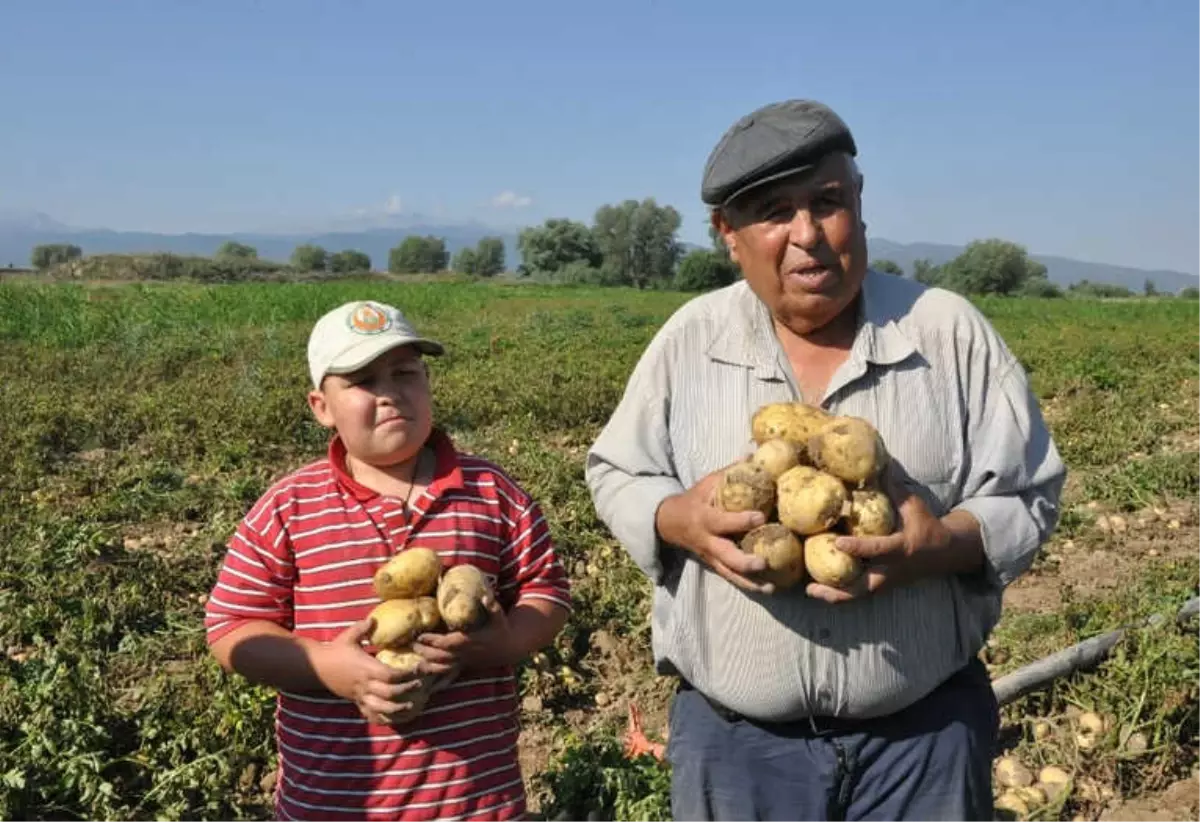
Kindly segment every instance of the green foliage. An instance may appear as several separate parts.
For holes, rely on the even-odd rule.
[[[899,264],[889,259],[873,260],[870,265],[875,270],[881,273],[891,274],[897,276],[904,276],[904,270]]]
[[[974,240],[953,260],[941,267],[936,280],[937,285],[966,294],[994,294],[1009,295],[1019,293],[1029,281],[1043,281],[1047,278],[1045,266],[1029,258],[1023,246],[1007,241],[998,239]]]
[[[464,247],[455,256],[451,267],[455,272],[485,277],[491,277],[503,272],[505,264],[505,247],[502,237],[489,236],[481,239],[474,248]]]
[[[674,277],[674,288],[683,291],[707,291],[731,284],[738,278],[739,270],[727,257],[716,251],[702,250],[695,250],[686,255],[681,261]]]
[[[329,256],[325,249],[319,246],[311,244],[303,244],[295,248],[290,259],[290,263],[296,270],[306,272],[318,271],[322,272],[327,269],[329,262]]]
[[[941,267],[934,265],[930,260],[922,258],[915,261],[913,266],[914,272],[914,278],[916,281],[929,286],[938,286],[941,276]]]
[[[56,265],[80,258],[83,250],[78,246],[73,244],[43,244],[33,248],[31,254],[31,262],[33,267],[40,271],[44,271]]]
[[[397,246],[390,250],[387,270],[391,273],[407,274],[422,273],[437,273],[445,270],[449,261],[449,253],[446,249],[444,240],[438,237],[409,235]]]
[[[1086,279],[1072,284],[1068,288],[1068,293],[1072,296],[1094,298],[1131,298],[1135,294],[1127,287],[1103,283],[1093,283]]]
[[[1179,299],[1200,300],[1200,288],[1194,287],[1184,287],[1178,294]]]
[[[671,206],[659,206],[653,197],[640,201],[629,199],[619,204],[602,206],[595,212],[592,233],[603,260],[604,266],[617,273],[620,282],[640,288],[663,285],[671,281],[681,250],[675,236],[681,223],[680,213]]]
[[[371,271],[371,261],[369,255],[360,251],[351,249],[337,252],[331,255],[329,259],[329,268],[331,272],[341,274]]]
[[[214,256],[217,260],[233,259],[253,259],[257,258],[257,251],[254,247],[235,241],[226,241],[217,250]]]
[[[603,256],[590,229],[583,223],[566,219],[552,218],[547,220],[540,226],[525,227],[518,236],[518,244],[522,258],[521,273],[526,275],[540,273],[553,275],[573,263],[582,263],[585,267],[599,268],[603,261]]]
[[[546,791],[548,800],[542,809],[546,819],[671,820],[669,767],[647,754],[632,760],[626,758],[619,742],[617,729],[603,726],[586,735],[568,734],[564,749],[535,781]]]
[[[324,452],[327,437],[305,408],[303,348],[311,323],[331,306],[364,296],[398,304],[425,331],[449,343],[448,355],[431,364],[436,416],[460,446],[502,463],[542,504],[576,592],[576,609],[541,667],[522,670],[522,688],[543,700],[559,745],[548,770],[527,775],[542,794],[544,807],[577,819],[599,806],[612,818],[669,819],[667,772],[661,763],[621,758],[613,722],[582,731],[574,717],[612,687],[588,644],[601,629],[624,644],[634,669],[650,680],[649,583],[597,519],[582,475],[587,448],[615,405],[636,359],[662,322],[691,296],[669,291],[504,282],[402,282],[331,277],[308,285],[249,281],[217,286],[185,281],[129,284],[0,283],[0,448],[7,462],[0,476],[0,727],[0,818],[177,819],[270,818],[269,777],[275,766],[272,693],[220,672],[203,645],[202,608],[232,527],[274,477]],[[1068,522],[1087,499],[1124,509],[1195,498],[1200,488],[1195,447],[1178,448],[1197,420],[1196,303],[1180,300],[1031,300],[983,296],[977,301],[1027,367],[1074,478]],[[1061,711],[1069,704],[1096,706],[1149,730],[1154,745],[1144,773],[1109,752],[1102,758],[1130,791],[1186,771],[1194,757],[1196,637],[1160,628],[1141,631],[1100,671],[1023,702],[1020,711]],[[1017,660],[1119,626],[1132,617],[1167,610],[1195,588],[1195,562],[1181,562],[1106,599],[1069,599],[1062,611],[1033,621],[1006,615],[999,637]]]

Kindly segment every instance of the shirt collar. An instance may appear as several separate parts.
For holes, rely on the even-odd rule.
[[[435,455],[435,466],[434,477],[429,486],[429,491],[435,498],[443,492],[464,487],[463,476],[457,449],[448,435],[435,425],[426,444],[433,446]],[[327,452],[329,461],[338,484],[346,490],[360,502],[366,502],[381,495],[378,492],[360,483],[351,476],[346,467],[346,448],[344,442],[336,433],[330,440]]]
[[[729,292],[730,308],[729,320],[706,352],[712,359],[753,369],[761,377],[779,377],[781,350],[768,309],[743,280]],[[850,356],[868,363],[890,365],[902,362],[918,350],[915,344],[899,326],[906,301],[894,299],[886,277],[894,277],[868,269],[860,292],[861,298],[858,304],[858,328]]]

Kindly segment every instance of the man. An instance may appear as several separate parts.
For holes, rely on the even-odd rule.
[[[599,515],[654,584],[652,645],[658,671],[681,678],[671,709],[667,756],[673,772],[672,808],[678,819],[992,819],[991,758],[999,710],[977,654],[1000,615],[1002,589],[1027,569],[1056,524],[1065,470],[1018,362],[985,318],[964,297],[868,269],[856,144],[844,121],[822,103],[789,101],[762,107],[734,123],[712,151],[704,171],[702,197],[744,280],[689,301],[664,324],[637,363],[621,401],[587,456],[586,477]],[[816,585],[777,592],[756,575],[763,563],[738,549],[738,537],[762,521],[761,514],[722,513],[710,503],[718,472],[750,451],[750,416],[765,403],[797,400],[819,405],[832,414],[864,417],[878,428],[891,457],[887,484],[900,516],[897,534],[877,539],[841,539],[838,546],[868,563],[862,583],[849,592]]]

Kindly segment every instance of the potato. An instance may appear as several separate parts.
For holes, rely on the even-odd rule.
[[[1034,783],[1033,775],[1016,757],[1006,756],[997,760],[994,767],[996,781],[1002,786],[1008,788],[1028,787]]]
[[[393,724],[405,724],[418,717],[427,705],[436,676],[427,674],[419,677],[419,687],[402,695],[396,700],[410,702],[413,706],[405,711],[390,716]],[[416,674],[422,658],[409,647],[409,646],[392,649],[386,648],[376,654],[377,659],[392,668],[408,674]]]
[[[744,460],[731,466],[724,471],[716,492],[716,505],[723,510],[733,512],[757,510],[769,517],[774,509],[775,504],[776,486],[773,477],[762,467],[748,460]]]
[[[850,535],[867,537],[886,536],[894,532],[895,526],[895,511],[887,495],[877,489],[855,489],[850,493],[849,507],[845,514],[846,529]]]
[[[755,443],[760,445],[772,439],[782,439],[793,444],[803,451],[809,439],[828,421],[833,417],[828,413],[818,407],[799,402],[782,402],[768,404],[760,407],[753,416],[751,422],[751,434]]]
[[[441,617],[435,596],[423,596],[416,599],[420,616],[421,626],[424,631],[436,631],[441,625]]]
[[[741,540],[740,547],[747,553],[763,557],[767,564],[767,569],[758,575],[765,581],[773,584],[780,590],[790,588],[804,580],[806,574],[804,560],[803,546],[794,533],[785,526],[778,523],[767,523],[752,530]]]
[[[887,462],[887,455],[881,438],[875,428],[867,421],[858,417],[838,416],[826,423],[807,443],[808,453],[814,465],[848,484],[861,487],[878,477]]]
[[[763,468],[775,481],[786,471],[800,463],[800,451],[794,444],[782,439],[772,439],[762,443],[750,458],[751,462]]]
[[[413,547],[402,551],[394,556],[383,566],[376,571],[373,580],[376,593],[382,600],[415,598],[434,594],[442,568],[438,554],[429,548]]]
[[[1029,808],[1022,798],[1013,791],[1009,790],[1000,795],[994,802],[994,809],[997,811],[1005,811],[1012,814],[1017,818],[1023,818],[1029,815]],[[1007,819],[1012,817],[1004,816],[998,816],[999,819]]]
[[[778,479],[776,504],[779,522],[799,535],[810,535],[831,529],[839,520],[848,497],[846,487],[832,476],[809,466],[798,465],[783,473]]]
[[[1070,787],[1071,775],[1063,768],[1053,765],[1047,765],[1039,772],[1037,785],[1047,797],[1048,801],[1057,801],[1066,794]]]
[[[389,599],[382,602],[371,611],[370,616],[375,622],[372,632],[369,637],[369,642],[379,648],[396,647],[409,644],[423,631],[421,608],[416,600],[408,599]]]
[[[392,668],[410,674],[415,674],[423,658],[408,646],[397,648],[384,648],[375,655],[378,660]]]
[[[466,631],[480,627],[488,620],[488,614],[482,603],[483,596],[490,590],[486,579],[477,567],[467,564],[461,564],[450,567],[443,575],[437,591],[437,604],[442,620],[451,631]]]
[[[862,574],[862,564],[857,558],[843,552],[836,547],[835,542],[839,535],[830,531],[809,536],[804,542],[804,552],[805,566],[809,576],[817,583],[838,588],[846,588]]]

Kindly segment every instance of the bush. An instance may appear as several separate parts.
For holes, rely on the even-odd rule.
[[[735,264],[716,251],[706,250],[697,250],[691,252],[683,258],[675,274],[673,284],[676,289],[682,291],[708,291],[731,284],[738,278],[738,270]]]

